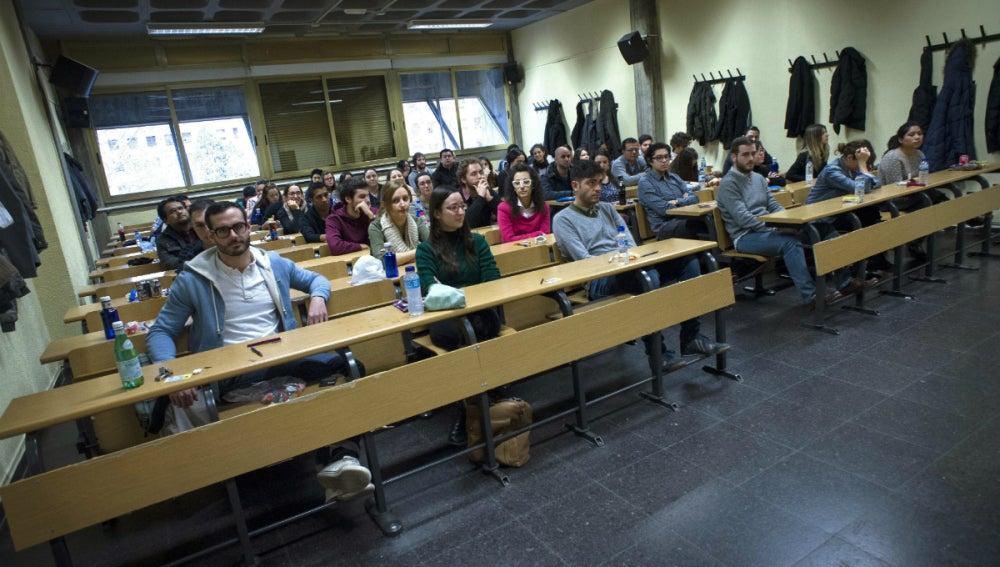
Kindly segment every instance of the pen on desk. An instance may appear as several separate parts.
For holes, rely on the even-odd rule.
[[[649,252],[640,255],[640,257],[646,257],[657,253],[658,251],[659,250],[654,250]]]
[[[282,340],[280,336],[276,336],[267,339],[248,344],[247,346],[251,348],[257,346],[270,343],[279,342]]]
[[[540,285],[543,285],[545,282],[545,278],[542,278],[540,281]]]
[[[262,357],[263,357],[263,353],[256,348],[251,346],[252,347],[249,347],[251,351],[255,353],[257,356]]]

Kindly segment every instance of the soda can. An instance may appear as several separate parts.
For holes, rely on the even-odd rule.
[[[151,282],[151,293],[153,298],[162,296],[162,290],[160,281],[158,278],[154,278]]]
[[[965,154],[959,156],[959,164],[965,166],[963,165],[968,165],[969,161],[969,156]]]
[[[140,300],[146,300],[150,299],[151,295],[151,285],[149,280],[142,280],[141,285]]]

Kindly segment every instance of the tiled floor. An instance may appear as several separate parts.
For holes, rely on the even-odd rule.
[[[532,433],[532,459],[524,468],[508,470],[511,486],[504,488],[461,458],[390,485],[387,496],[406,528],[398,538],[384,538],[358,503],[317,514],[254,539],[262,565],[857,565],[931,566],[1000,563],[1000,354],[1000,285],[1000,260],[986,260],[979,272],[940,270],[948,284],[912,283],[906,287],[917,299],[873,298],[879,317],[837,310],[830,320],[842,333],[836,337],[801,327],[793,290],[738,304],[729,311],[730,367],[745,378],[741,384],[717,378],[692,367],[668,377],[669,397],[683,406],[675,413],[627,393],[595,407],[593,428],[607,443],[598,449],[551,424]],[[217,486],[120,518],[112,525],[84,530],[67,538],[78,565],[161,564],[233,534],[221,490]],[[239,478],[241,493],[255,525],[316,503],[321,496],[307,457]],[[441,452],[451,415],[440,411],[433,419],[411,421],[377,436],[381,457],[390,470]],[[583,373],[594,390],[605,390],[647,372],[640,346],[622,346],[583,362]],[[518,385],[515,393],[533,403],[538,417],[552,411],[569,392],[569,372],[561,369]],[[37,567],[52,564],[46,545],[13,554],[6,533],[0,541],[0,564]],[[71,429],[49,434],[51,462],[74,459]],[[239,553],[234,546],[195,562],[206,565],[235,564]]]

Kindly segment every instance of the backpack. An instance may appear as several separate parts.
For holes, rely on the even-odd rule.
[[[522,428],[532,423],[532,408],[526,401],[516,398],[507,398],[490,403],[490,417],[493,435],[498,436],[514,430]],[[502,465],[520,467],[529,461],[530,432],[526,431],[514,437],[497,444],[495,448],[496,459]],[[469,404],[467,408],[466,427],[469,447],[482,443],[482,430],[480,422],[480,413],[478,405]],[[481,462],[486,458],[485,449],[477,449],[469,454],[470,461]]]

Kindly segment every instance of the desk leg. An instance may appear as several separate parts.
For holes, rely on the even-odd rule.
[[[380,466],[372,432],[362,435],[362,440],[368,466],[370,470],[375,488],[374,498],[366,502],[366,509],[369,515],[385,536],[398,536],[402,531],[403,527],[401,522],[395,514],[388,507],[385,495]]]
[[[925,267],[925,272],[923,276],[911,276],[910,279],[914,281],[919,281],[933,283],[947,283],[947,281],[941,278],[936,277],[933,275],[935,239],[935,234],[932,233],[927,236],[927,263]]]
[[[480,395],[479,406],[481,427],[486,457],[482,466],[483,472],[492,476],[503,486],[508,486],[510,481],[508,477],[500,471],[495,452],[494,440],[490,416],[490,405],[488,392],[484,392]],[[466,339],[467,344],[474,345],[478,342],[474,331],[468,318],[463,316],[460,320],[460,327]]]
[[[648,355],[653,373],[651,380],[651,392],[640,392],[641,397],[675,411],[679,409],[679,404],[665,400],[663,385],[663,365],[661,344],[663,340],[661,333],[658,331],[643,338],[648,348]],[[645,270],[640,270],[637,275],[640,280],[643,293],[648,293],[654,289],[652,280]]]
[[[259,563],[253,550],[247,526],[245,514],[241,504],[237,486],[234,478],[230,478],[223,482],[225,487],[236,526],[238,538],[243,555],[243,561],[248,566],[255,566]],[[219,420],[218,410],[216,405],[215,396],[217,386],[214,382],[203,387],[202,391],[208,411],[210,419],[214,422]]]
[[[965,223],[959,223],[956,228],[956,236],[954,258],[953,263],[942,263],[940,267],[945,267],[957,269],[970,270],[978,270],[978,267],[969,265],[963,263],[963,258],[965,246]],[[961,198],[962,192],[955,186],[951,184],[945,186],[954,193],[955,198]]]
[[[894,249],[893,281],[891,290],[879,290],[880,295],[883,295],[902,298],[908,300],[914,300],[915,296],[901,291],[903,254],[903,247],[901,246]]]
[[[835,328],[827,326],[824,322],[826,287],[826,283],[825,276],[817,274],[814,280],[815,291],[816,295],[815,300],[815,309],[809,321],[801,324],[804,326],[830,334],[839,335],[839,331]],[[806,233],[809,240],[809,247],[821,240],[819,232],[812,223],[807,223],[803,229]]]
[[[580,378],[578,361],[574,360],[570,364],[575,399],[577,406],[575,412],[576,424],[566,424],[566,428],[576,435],[584,438],[599,447],[604,445],[603,438],[590,430],[586,415],[586,393]],[[563,318],[573,315],[573,309],[571,303],[563,290],[547,295],[558,303]]]
[[[727,365],[727,357],[726,352],[721,352],[716,355],[716,366],[703,366],[702,370],[710,374],[718,376],[723,376],[738,382],[742,382],[742,377],[738,374],[730,372],[726,369]],[[714,311],[716,342],[723,343],[727,342],[725,313],[723,309]],[[701,257],[708,273],[717,271],[719,269],[718,264],[713,255],[706,252]]]

